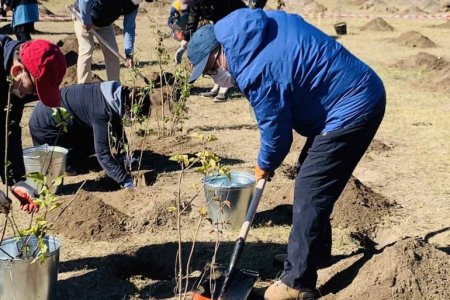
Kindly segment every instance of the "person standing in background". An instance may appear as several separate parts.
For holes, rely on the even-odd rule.
[[[34,23],[39,21],[39,15],[38,0],[5,0],[3,6],[3,11],[6,12],[12,10],[13,14],[12,19],[12,23],[13,31],[16,36],[17,40],[22,41],[26,41],[31,40],[31,33],[35,30]]]
[[[135,64],[133,59],[134,51],[135,34],[136,24],[136,18],[141,0],[75,0],[74,8],[82,20],[74,19],[74,29],[79,45],[79,49],[77,65],[77,77],[78,83],[90,83],[92,75],[91,66],[94,47],[94,40],[91,28],[95,30],[117,53],[119,52],[117,43],[112,25],[120,16],[124,16],[123,27],[124,25],[124,41],[125,55],[127,60],[126,67],[131,67]],[[104,45],[100,43],[105,60],[107,79],[120,82],[120,62],[118,57],[114,54]]]

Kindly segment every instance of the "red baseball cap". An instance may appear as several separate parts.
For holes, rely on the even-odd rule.
[[[53,107],[60,106],[61,101],[59,87],[65,74],[67,66],[65,57],[60,50],[58,46],[48,41],[38,39],[22,44],[19,52],[20,58],[29,73],[32,75],[35,80],[36,91],[39,98],[46,106]]]

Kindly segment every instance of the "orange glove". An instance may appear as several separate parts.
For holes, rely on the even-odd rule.
[[[273,176],[274,176],[274,172],[272,171],[267,171],[263,170],[258,166],[256,166],[255,171],[255,177],[256,181],[260,181],[259,180],[264,178],[268,180],[266,181],[270,181]]]
[[[39,205],[37,205],[34,201],[35,196],[37,195],[37,191],[32,187],[25,182],[24,181],[20,181],[12,186],[11,189],[12,194],[19,200],[21,205],[21,209],[28,212],[29,213],[35,212],[36,214],[39,210]]]

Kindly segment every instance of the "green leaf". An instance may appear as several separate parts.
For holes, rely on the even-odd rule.
[[[62,176],[59,176],[53,180],[52,187],[58,186],[62,184],[64,177],[64,175],[60,175]]]

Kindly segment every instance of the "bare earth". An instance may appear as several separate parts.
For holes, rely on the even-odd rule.
[[[347,22],[348,35],[338,37],[338,41],[376,70],[383,80],[387,90],[387,112],[373,143],[355,171],[343,194],[336,204],[332,219],[334,237],[333,254],[340,259],[333,266],[319,271],[319,291],[325,299],[450,299],[450,132],[450,64],[450,32],[445,19],[401,19],[384,17],[394,11],[404,11],[413,6],[425,12],[445,14],[440,6],[446,1],[337,1],[308,1],[286,0],[286,11],[301,14],[302,2],[311,11],[368,13],[374,18],[305,17],[328,34],[335,36],[333,25],[339,21]],[[179,166],[167,159],[176,154],[194,154],[204,148],[192,133],[215,134],[219,140],[208,145],[231,169],[253,172],[259,145],[258,129],[251,116],[247,100],[236,90],[229,102],[217,103],[197,95],[211,86],[207,79],[201,79],[195,85],[188,102],[189,112],[181,130],[174,137],[162,138],[152,135],[143,139],[133,127],[127,129],[137,155],[143,150],[143,175],[138,176],[138,188],[131,191],[122,190],[102,172],[94,169],[86,174],[65,179],[64,199],[70,200],[83,181],[87,180],[84,188],[55,226],[54,234],[63,239],[58,286],[58,299],[168,299],[174,297],[174,273],[177,249],[176,215],[167,208],[175,205]],[[296,136],[290,153],[266,189],[240,263],[240,267],[260,271],[258,286],[266,286],[279,276],[282,267],[273,260],[273,255],[285,252],[290,227],[295,162],[304,142],[302,137]],[[165,35],[164,43],[172,57],[179,45],[167,33],[166,20],[170,1],[156,1],[142,4],[137,26],[136,53],[143,73],[149,76],[158,70],[155,46],[157,41],[156,30],[160,29]],[[206,220],[200,226],[190,272],[199,271],[212,256],[217,235]],[[183,252],[186,260],[198,222],[198,210],[206,202],[201,192],[182,218]],[[33,36],[57,42],[73,33],[72,23],[42,21],[35,26],[43,34]],[[224,232],[220,238],[218,261],[227,264],[237,232]],[[201,184],[201,175],[191,172],[184,178],[182,197],[187,200],[195,194],[194,184]],[[46,8],[57,15],[67,15],[63,7],[72,1],[57,0],[42,3]],[[33,105],[28,105],[23,118],[23,147],[31,146],[31,141],[26,124]],[[387,31],[372,25],[369,31],[359,30],[380,15],[393,30]],[[95,73],[101,78],[106,78],[101,51],[94,52]],[[127,70],[122,68],[122,83],[128,85],[143,85]],[[29,222],[28,216],[21,212],[15,202],[14,217],[22,227]],[[65,84],[75,83],[73,66],[65,80]],[[157,129],[155,112],[147,124],[148,128]],[[77,49],[72,40],[64,46],[66,52]],[[268,8],[276,8],[276,1],[269,1]],[[158,103],[159,95],[154,92],[152,101]],[[119,34],[117,38],[122,50],[123,38]],[[173,65],[167,64],[164,71],[172,71]],[[123,28],[121,19],[115,23]],[[251,299],[260,299],[252,294]]]

